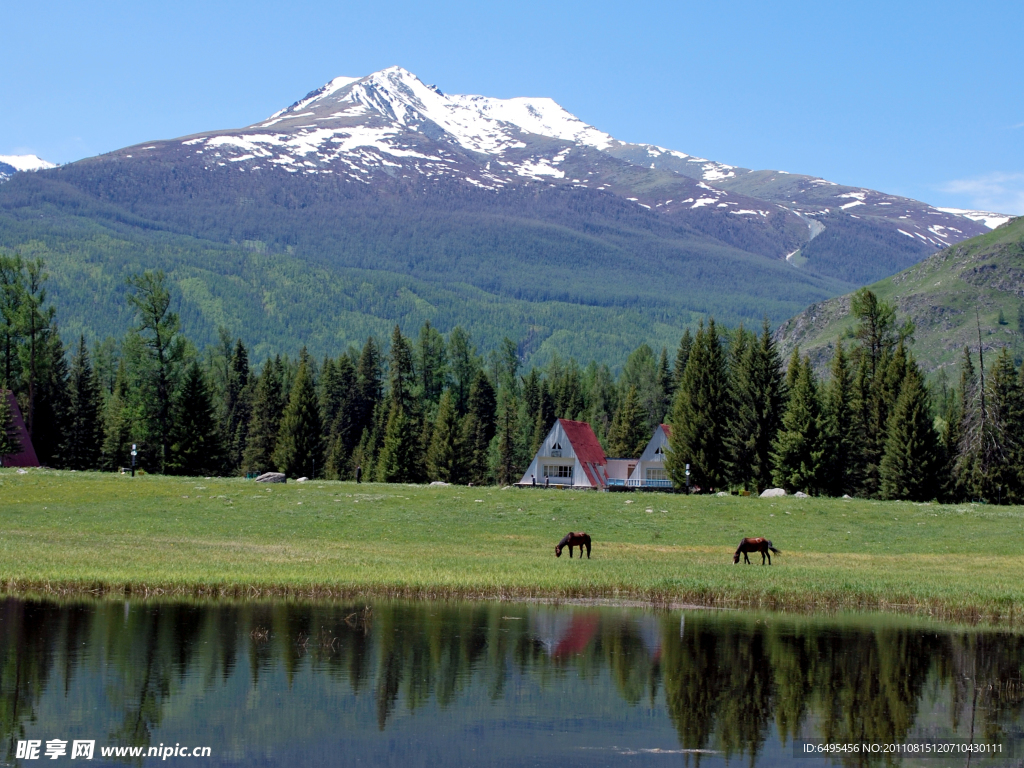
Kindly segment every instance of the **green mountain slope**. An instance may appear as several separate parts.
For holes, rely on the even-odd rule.
[[[992,231],[944,249],[911,268],[869,286],[881,299],[894,303],[900,316],[912,319],[916,326],[914,352],[925,367],[933,370],[956,363],[964,346],[978,347],[978,324],[985,350],[1007,347],[1019,358],[1024,350],[1024,217],[1018,217]],[[798,345],[820,364],[830,357],[836,339],[852,337],[854,321],[849,317],[850,294],[814,304],[779,328],[778,337],[787,352]]]
[[[555,353],[618,364],[641,342],[674,347],[683,328],[709,313],[728,324],[756,324],[764,313],[778,321],[811,302],[850,289],[851,284],[796,272],[789,264],[743,251],[608,194],[589,190],[537,189],[496,193],[437,184],[428,194],[401,184],[371,189],[286,176],[270,183],[247,176],[205,185],[167,169],[136,164],[115,175],[89,176],[93,164],[87,162],[43,173],[21,174],[0,186],[0,249],[46,259],[63,330],[92,339],[123,332],[131,321],[124,302],[124,277],[142,269],[164,269],[178,294],[184,330],[199,343],[213,340],[221,324],[254,346],[257,356],[308,346],[313,354],[332,353],[371,334],[386,336],[396,321],[411,333],[427,318],[443,332],[458,324],[468,329],[482,349],[495,348],[504,335],[516,340],[523,355],[541,363]]]

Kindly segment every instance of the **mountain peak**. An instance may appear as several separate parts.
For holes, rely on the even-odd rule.
[[[0,164],[4,164],[12,167],[19,171],[29,171],[42,170],[56,167],[56,164],[42,159],[33,154],[27,155],[0,155]]]

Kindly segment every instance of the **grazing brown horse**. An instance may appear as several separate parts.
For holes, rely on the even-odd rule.
[[[582,560],[583,550],[585,546],[588,559],[590,558],[591,550],[591,536],[584,532],[569,532],[555,547],[555,553],[556,557],[561,557],[562,548],[567,546],[569,549],[569,555],[572,559],[573,546],[578,546],[580,551],[580,557]]]
[[[749,559],[746,553],[753,552],[760,552],[762,556],[762,565],[764,565],[766,556],[769,565],[771,565],[771,553],[781,554],[780,550],[776,549],[773,545],[771,541],[761,537],[755,538],[743,538],[734,554],[733,560],[734,564],[738,563],[741,553],[746,564],[751,564]]]

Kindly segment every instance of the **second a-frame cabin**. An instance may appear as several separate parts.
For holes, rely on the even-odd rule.
[[[518,485],[527,486],[531,485],[597,489],[607,488],[607,461],[599,441],[588,423],[559,418],[548,433],[529,467]]]

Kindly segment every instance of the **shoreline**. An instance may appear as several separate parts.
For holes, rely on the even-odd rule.
[[[792,616],[831,616],[841,613],[859,613],[920,618],[975,627],[1010,628],[1024,626],[1024,611],[1019,605],[953,604],[936,599],[900,601],[865,595],[836,599],[820,595],[786,599],[785,595],[726,594],[707,596],[701,592],[646,594],[621,590],[616,595],[604,590],[549,591],[538,588],[496,590],[446,587],[396,587],[383,585],[271,584],[118,584],[42,581],[8,578],[0,582],[0,596],[16,599],[114,601],[229,603],[292,602],[326,605],[363,600],[382,600],[532,604],[568,606],[634,608],[664,611],[693,610],[767,612]]]

